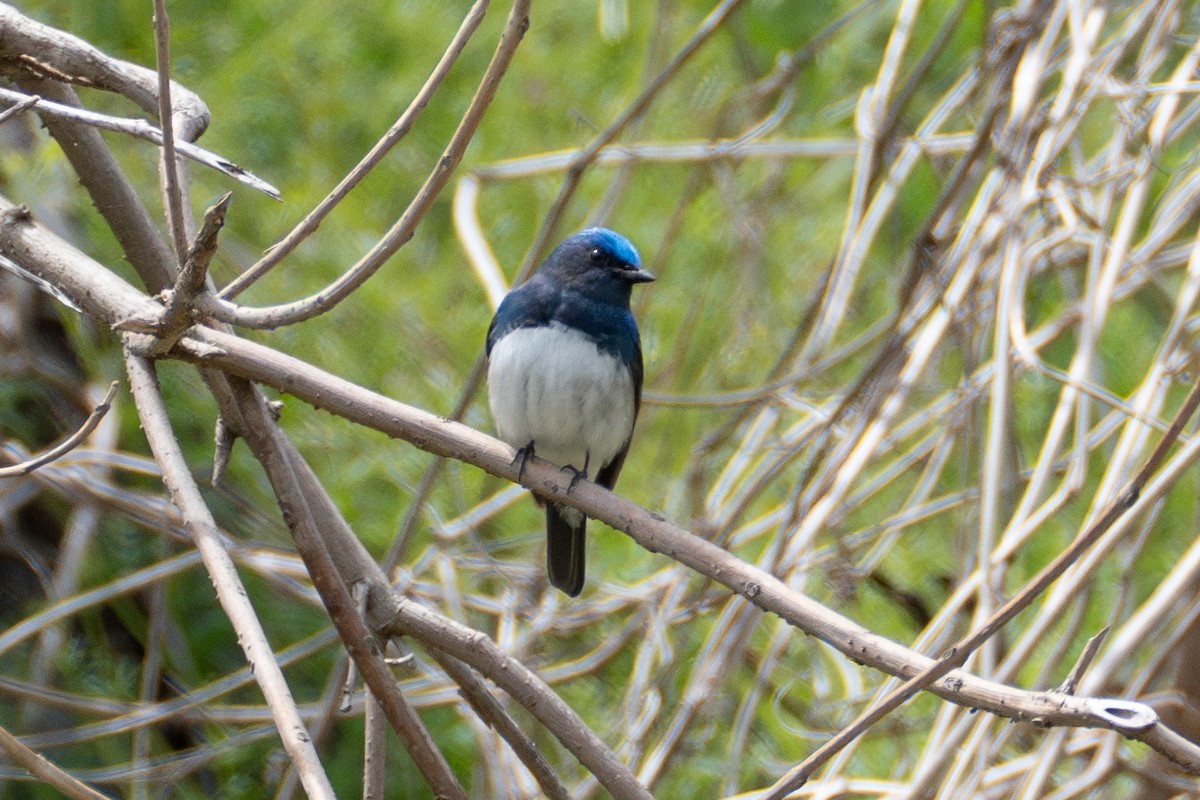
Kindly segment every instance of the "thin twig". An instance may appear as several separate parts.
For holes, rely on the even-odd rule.
[[[115,117],[55,102],[36,94],[23,93],[0,87],[0,102],[12,104],[17,107],[27,108],[31,107],[44,117],[74,121],[96,128],[118,132],[162,146],[164,141],[162,130],[143,120]],[[252,173],[229,160],[185,140],[175,140],[175,148],[177,153],[202,165],[215,170],[259,192],[277,200],[281,199],[280,192],[273,186]]]
[[[380,704],[368,688],[365,693],[363,752],[364,751],[362,800],[383,800],[387,784],[386,767],[387,744],[386,729],[387,718]]]
[[[96,428],[110,408],[119,383],[114,381],[110,386],[103,400],[95,407],[81,426],[61,443],[38,455],[21,463],[0,468],[0,479],[23,476],[62,457],[85,441]]]
[[[171,235],[179,267],[183,265],[187,256],[188,244],[185,229],[183,201],[180,186],[172,117],[170,66],[170,24],[164,0],[154,0],[154,13],[153,17],[156,51],[156,65],[158,77],[158,114],[161,133],[161,147],[160,168],[163,179],[166,203],[168,228]]]
[[[355,167],[346,174],[326,197],[256,263],[222,289],[219,295],[222,299],[231,300],[259,279],[289,254],[315,230],[328,215],[369,173],[397,143],[405,137],[429,102],[483,20],[490,0],[477,0],[463,19],[458,30],[427,79],[404,112]]]
[[[67,797],[76,800],[110,800],[109,796],[98,792],[67,773],[44,757],[27,746],[5,728],[0,725],[0,746],[14,762],[30,772],[34,777],[61,792]]]
[[[1072,669],[1064,681],[1055,691],[1065,694],[1074,694],[1081,678],[1091,664],[1103,643],[1111,627],[1106,625],[1096,634],[1089,638],[1084,648]]]
[[[515,0],[493,56],[479,83],[478,89],[436,165],[401,216],[369,252],[331,284],[306,298],[274,306],[258,308],[242,307],[215,298],[202,309],[220,322],[252,328],[276,328],[310,319],[331,309],[351,294],[369,278],[414,235],[417,226],[429,210],[461,160],[485,113],[492,103],[503,77],[529,24],[528,11],[530,0]]]
[[[26,99],[12,106],[0,113],[0,124],[1,124],[33,107],[41,99],[35,96],[31,96]]]

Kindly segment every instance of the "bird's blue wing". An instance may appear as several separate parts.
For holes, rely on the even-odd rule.
[[[535,278],[510,291],[503,299],[494,316],[489,327],[486,340],[486,353],[489,357],[496,342],[517,328],[549,324],[559,304],[559,292],[545,282]]]
[[[643,361],[638,330],[632,313],[627,308],[611,315],[601,329],[592,333],[600,350],[620,359],[629,370],[634,396],[634,417],[635,423],[640,410],[643,376]],[[632,429],[629,437],[615,457],[597,473],[596,482],[612,490],[614,486],[627,454],[632,436]]]

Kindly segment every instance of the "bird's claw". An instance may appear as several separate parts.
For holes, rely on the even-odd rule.
[[[587,478],[587,474],[590,458],[590,452],[585,455],[585,462],[582,470],[570,465],[562,467],[560,471],[571,473],[572,476],[567,488],[567,494],[570,494],[579,480]]]
[[[523,476],[525,468],[529,458],[535,455],[534,448],[534,442],[530,441],[528,444],[522,447],[517,450],[513,459],[509,464],[518,466],[518,483],[523,483]]]

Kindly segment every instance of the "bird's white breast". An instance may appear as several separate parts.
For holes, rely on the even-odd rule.
[[[590,338],[562,325],[516,328],[493,345],[488,366],[488,400],[501,438],[518,449],[533,441],[536,455],[563,466],[583,469],[586,461],[589,478],[614,459],[631,438],[634,421],[634,394],[630,370],[617,357],[601,352]]]

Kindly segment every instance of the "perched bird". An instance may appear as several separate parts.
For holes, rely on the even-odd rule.
[[[501,303],[489,327],[486,343],[488,362],[488,400],[501,439],[518,449],[519,460],[534,454],[612,489],[625,459],[640,406],[643,366],[639,334],[630,306],[632,284],[653,281],[655,277],[642,268],[637,250],[625,237],[605,228],[589,228],[567,238],[551,253],[529,280],[509,293]],[[584,585],[586,517],[580,511],[551,501],[546,504],[548,578],[553,585],[572,597],[578,595]]]

